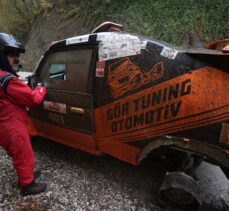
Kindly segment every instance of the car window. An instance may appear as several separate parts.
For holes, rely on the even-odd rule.
[[[87,92],[88,79],[91,60],[92,53],[93,49],[77,49],[73,50],[68,50],[50,53],[47,57],[44,64],[41,67],[39,76],[41,81],[44,83],[47,88],[56,89],[75,91],[82,92]]]
[[[66,80],[66,64],[51,64],[49,69],[50,77],[51,79],[55,79]]]

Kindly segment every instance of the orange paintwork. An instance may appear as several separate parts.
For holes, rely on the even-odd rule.
[[[101,153],[106,153],[126,162],[136,165],[137,156],[142,149],[129,145],[128,142],[149,138],[179,131],[211,124],[229,119],[229,97],[221,97],[228,96],[229,90],[229,75],[212,67],[205,67],[164,82],[149,88],[137,92],[122,99],[119,99],[107,105],[98,108],[94,110],[94,123],[96,133],[92,135],[88,135],[33,119],[32,118],[33,127],[29,128],[37,128],[39,135],[78,149],[97,155],[101,155]],[[161,94],[160,100],[154,102],[151,97]],[[140,116],[144,120],[139,119],[135,126],[133,126],[133,119]],[[147,99],[151,102],[147,105]],[[122,121],[122,129],[120,125]],[[117,112],[115,108],[119,109]]]
[[[225,53],[229,53],[229,44],[228,44],[221,50]]]
[[[114,142],[111,140],[108,142],[103,142],[99,144],[99,148],[101,151],[106,153],[112,155],[112,156],[129,163],[135,165],[137,165],[137,156],[141,150],[141,148],[139,148],[126,144],[127,143]]]
[[[33,129],[31,132],[32,127],[36,126],[41,132],[36,134],[37,135],[48,138],[55,141],[80,150],[100,156],[102,152],[113,155],[115,157],[119,159],[127,162],[134,165],[137,165],[137,160],[136,158],[141,149],[136,147],[131,146],[127,144],[114,142],[110,141],[109,143],[101,143],[99,146],[99,152],[96,144],[96,140],[92,137],[94,136],[88,136],[78,132],[74,132],[71,130],[69,130],[56,126],[33,119],[32,120],[30,119],[28,128],[31,136],[33,131]]]
[[[229,97],[221,97],[224,96],[228,96],[229,90],[229,75],[211,67],[206,67],[170,80],[155,86],[148,88],[99,108],[95,110],[95,122],[97,135],[99,142],[108,141],[111,139],[114,141],[129,141],[138,140],[175,132],[186,129],[198,127],[222,121],[229,119]],[[143,108],[142,103],[146,103],[148,97],[151,104],[152,100],[152,93],[158,94],[160,89],[163,94],[166,89],[170,89],[171,86],[175,90],[175,87],[179,88],[179,92],[176,96],[169,99],[168,95],[164,95],[163,100],[162,100],[154,105],[149,104],[147,108]],[[157,122],[157,117],[159,114],[156,109],[161,109],[160,113],[161,119]],[[138,122],[133,123],[136,118]],[[141,116],[144,120],[140,121]],[[183,85],[183,92],[181,89]]]
[[[76,148],[96,155],[100,155],[101,154],[97,149],[93,135],[88,135],[68,129],[67,129],[57,126],[43,122],[38,120],[32,119],[32,122],[39,132],[39,135],[47,138],[74,148]]]
[[[229,123],[226,123],[226,122],[222,124],[222,127],[220,139],[220,143],[227,145],[229,145]]]
[[[204,47],[208,49],[217,49],[218,46],[222,44],[226,44],[229,43],[229,38],[227,38],[225,39],[216,41],[212,43],[205,45]]]

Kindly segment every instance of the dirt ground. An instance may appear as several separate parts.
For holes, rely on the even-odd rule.
[[[10,158],[1,149],[0,158],[0,210],[83,210],[142,210],[165,211],[182,211],[187,210],[182,208],[168,207],[161,207],[158,202],[157,197],[157,191],[159,188],[166,170],[164,166],[160,164],[148,161],[137,167],[132,166],[115,159],[108,156],[100,157],[96,157],[86,153],[43,139],[40,139],[33,142],[33,146],[37,160],[35,165],[42,169],[42,175],[39,181],[45,181],[48,185],[46,192],[35,196],[22,197],[18,188],[15,172],[12,167]],[[214,210],[216,211],[229,210],[229,183],[220,169],[207,163],[202,163],[197,170],[197,174],[201,197],[203,204],[202,210]],[[194,210],[193,207],[188,210]]]

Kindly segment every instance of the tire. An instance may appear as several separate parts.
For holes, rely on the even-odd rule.
[[[187,208],[191,206],[199,207],[201,204],[198,188],[196,181],[190,176],[182,172],[176,171],[178,172],[171,172],[169,173],[167,172],[163,179],[160,189],[158,193],[158,198],[161,205],[165,207],[170,206],[174,206]]]

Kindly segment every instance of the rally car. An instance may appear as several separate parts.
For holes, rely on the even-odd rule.
[[[52,140],[93,154],[99,156],[107,154],[134,165],[138,165],[147,157],[155,153],[161,155],[168,160],[174,161],[175,171],[167,174],[159,192],[160,201],[170,201],[183,205],[188,205],[194,202],[200,202],[193,178],[189,173],[197,161],[204,159],[220,166],[227,176],[229,167],[229,123],[229,67],[228,39],[213,43],[201,49],[188,49],[178,48],[164,43],[123,32],[121,25],[108,22],[96,28],[92,33],[74,37],[55,42],[50,46],[41,59],[29,81],[29,85],[33,88],[40,82],[47,88],[47,94],[43,103],[29,110],[30,120],[29,130],[31,135],[38,135]],[[178,198],[174,197],[174,190],[183,191]],[[223,45],[222,49],[217,49],[218,45]]]

